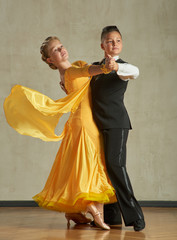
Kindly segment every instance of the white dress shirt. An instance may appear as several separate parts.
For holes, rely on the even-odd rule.
[[[139,71],[138,67],[135,66],[127,63],[118,63],[118,69],[117,73],[119,76],[121,80],[127,81],[131,79],[136,79],[139,75]],[[119,59],[119,56],[114,56],[114,59],[117,60]]]

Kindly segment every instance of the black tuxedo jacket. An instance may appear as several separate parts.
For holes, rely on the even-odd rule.
[[[121,80],[115,71],[110,72],[112,73],[106,74],[101,74],[94,77],[92,77],[90,85],[91,85],[92,101],[92,110],[94,119],[98,127],[98,128],[102,129],[117,128],[124,128],[131,129],[131,125],[129,117],[126,109],[124,105],[124,94],[126,90],[128,82],[129,81],[125,81]],[[119,59],[115,62],[121,63],[125,63],[123,60]],[[101,64],[98,62],[92,63],[96,65]]]

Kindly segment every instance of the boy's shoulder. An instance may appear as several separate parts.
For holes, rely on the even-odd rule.
[[[101,62],[93,62],[92,65],[101,65]]]
[[[121,63],[129,63],[125,61],[120,58],[116,60],[116,62]]]

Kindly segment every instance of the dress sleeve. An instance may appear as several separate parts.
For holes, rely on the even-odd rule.
[[[77,61],[73,63],[71,67],[66,70],[65,74],[65,78],[72,80],[77,79],[75,78],[85,77],[89,77],[90,75],[88,69],[89,71],[90,64],[89,66],[86,62],[82,61]]]

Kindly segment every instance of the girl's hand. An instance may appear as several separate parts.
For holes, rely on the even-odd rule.
[[[62,90],[67,94],[67,91],[65,87],[63,82],[61,80],[60,83],[59,83]]]

